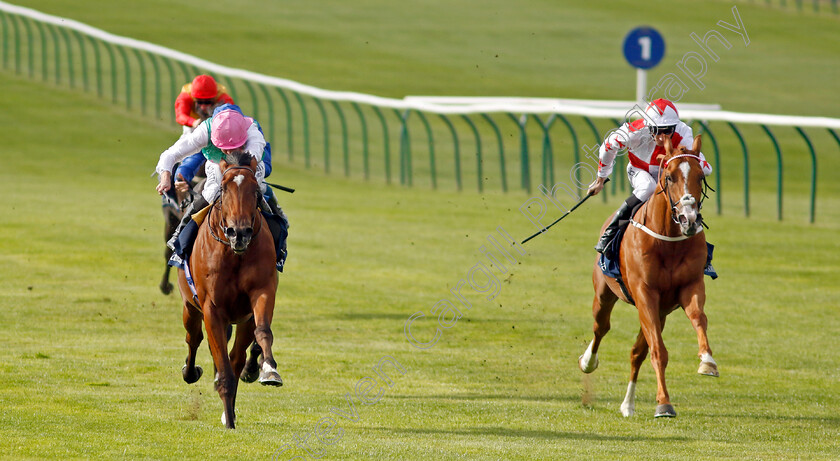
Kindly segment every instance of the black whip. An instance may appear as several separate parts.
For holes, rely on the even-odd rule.
[[[543,233],[563,219],[585,202],[589,198],[594,194],[589,193],[569,210],[559,218],[545,228],[525,239],[520,243],[523,244],[529,241],[539,235]],[[609,178],[606,178],[605,183],[609,182]]]

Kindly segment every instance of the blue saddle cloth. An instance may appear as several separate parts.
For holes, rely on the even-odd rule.
[[[606,276],[617,279],[621,278],[619,262],[619,253],[621,240],[626,229],[626,226],[622,226],[619,230],[615,237],[600,256],[598,262],[599,267]],[[704,270],[704,274],[714,279],[719,277],[711,263],[713,257],[714,245],[707,242],[707,260]]]

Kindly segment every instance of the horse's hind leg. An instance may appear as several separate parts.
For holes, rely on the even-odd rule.
[[[185,303],[183,310],[183,320],[186,331],[186,342],[188,345],[188,354],[185,364],[182,369],[182,374],[184,381],[190,384],[196,382],[201,376],[203,372],[202,368],[195,365],[196,353],[199,346],[203,338],[201,323],[202,323],[202,316],[199,312]]]
[[[248,320],[237,325],[236,331],[236,335],[233,347],[230,353],[231,363],[234,375],[241,378],[246,364],[246,354],[248,347],[254,340],[254,334],[255,326],[253,316]],[[248,382],[244,378],[243,381]]]
[[[274,291],[257,294],[252,300],[252,306],[254,306],[255,337],[257,342],[262,350],[263,356],[263,361],[260,373],[259,382],[264,385],[282,386],[283,382],[279,374],[276,369],[276,363],[274,359],[272,350],[273,338],[273,334],[270,327],[273,315],[274,303]]]
[[[628,417],[633,415],[635,411],[635,390],[640,368],[646,357],[648,352],[648,345],[643,333],[640,329],[635,342],[631,350],[631,368],[630,379],[624,401],[622,403],[620,408],[623,416]]]
[[[704,281],[701,279],[699,283],[682,291],[680,300],[686,314],[690,320],[697,334],[699,350],[698,354],[701,360],[700,366],[698,370],[699,374],[718,377],[719,373],[716,362],[712,357],[712,352],[708,342],[707,333],[707,318],[704,312],[705,294]]]
[[[592,373],[599,365],[597,354],[602,338],[606,335],[610,328],[610,317],[614,306],[618,298],[607,285],[603,275],[600,273],[600,269],[596,268],[593,277],[593,281],[596,293],[593,302],[593,311],[594,323],[593,328],[594,334],[594,338],[590,343],[584,354],[579,357],[579,367],[585,373]]]
[[[260,372],[260,357],[262,354],[262,349],[256,341],[253,341],[249,352],[249,356],[244,369],[239,377],[243,382],[252,383],[258,379]]]

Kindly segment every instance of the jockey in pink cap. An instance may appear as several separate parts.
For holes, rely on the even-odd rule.
[[[660,162],[665,153],[663,145],[665,136],[669,136],[674,147],[683,146],[691,150],[693,141],[693,133],[691,127],[681,121],[675,105],[667,99],[656,99],[649,104],[645,110],[643,118],[623,124],[620,128],[612,132],[600,147],[599,154],[599,166],[596,180],[589,187],[588,192],[595,195],[603,189],[605,181],[612,172],[616,155],[621,151],[626,150],[630,161],[626,171],[634,191],[619,208],[595,247],[596,251],[602,253],[618,231],[620,220],[629,220],[632,209],[647,200],[655,191]],[[712,170],[702,153],[698,153],[701,159],[701,166],[705,175],[711,174]]]
[[[182,229],[189,221],[191,215],[212,203],[220,193],[222,173],[218,163],[226,154],[242,151],[247,152],[258,160],[256,175],[261,194],[265,193],[265,166],[262,160],[266,141],[257,124],[252,118],[243,116],[238,110],[228,109],[215,113],[213,117],[201,122],[193,132],[183,136],[172,146],[161,154],[156,170],[160,177],[156,190],[162,195],[171,188],[172,170],[175,164],[190,155],[200,150],[206,158],[205,171],[207,179],[203,191],[184,213],[184,218],[168,243],[171,249]]]

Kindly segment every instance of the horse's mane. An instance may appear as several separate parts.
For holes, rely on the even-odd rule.
[[[243,151],[241,152],[234,152],[226,155],[225,160],[229,165],[234,166],[250,166],[251,162],[251,155],[248,153]]]

